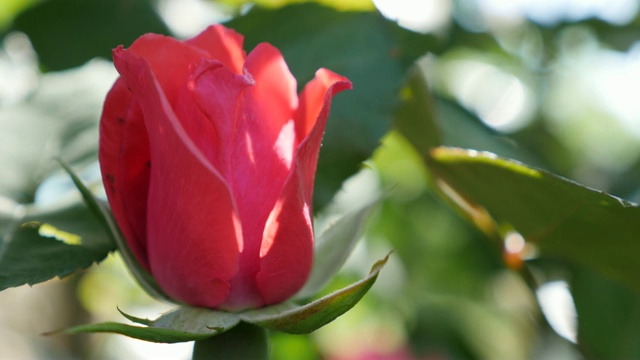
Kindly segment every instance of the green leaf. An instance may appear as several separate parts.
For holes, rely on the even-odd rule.
[[[236,314],[208,309],[187,307],[182,307],[161,316],[153,321],[136,317],[125,313],[119,309],[122,315],[134,322],[149,326],[135,326],[112,322],[84,325],[79,326],[61,331],[70,334],[94,332],[116,333],[142,340],[160,343],[171,343],[202,340],[221,333],[236,326],[240,320]]]
[[[250,49],[260,42],[269,42],[281,50],[292,72],[298,81],[299,88],[314,77],[316,70],[323,67],[345,76],[353,82],[355,90],[342,93],[334,98],[319,160],[314,195],[314,206],[319,209],[328,202],[345,179],[357,171],[365,159],[369,158],[390,126],[397,103],[397,95],[403,84],[406,70],[418,56],[425,52],[429,43],[422,37],[416,42],[413,36],[411,46],[405,48],[401,42],[409,32],[386,20],[376,12],[342,12],[313,4],[292,5],[274,11],[256,8],[248,13],[227,23],[245,36],[245,48]]]
[[[86,268],[94,263],[103,260],[111,249],[107,244],[103,247],[94,246],[86,246],[82,244],[69,244],[54,238],[40,236],[39,231],[43,224],[35,223],[29,223],[19,227],[5,242],[0,249],[0,290],[27,284],[32,285],[56,277],[63,277],[69,275],[78,270]]]
[[[269,343],[265,329],[246,323],[241,323],[232,329],[219,335],[195,342],[192,360],[238,360],[253,359],[251,360],[269,359]]]
[[[640,296],[638,292],[602,277],[586,268],[574,268],[571,273],[570,280],[570,286],[576,308],[578,321],[578,342],[585,359],[635,359],[640,358],[640,345],[636,340],[640,335]]]
[[[608,277],[618,280],[635,289],[640,289],[640,264],[636,255],[640,250],[638,238],[640,231],[640,207],[600,191],[594,190],[547,172],[490,154],[475,151],[449,148],[436,148],[427,162],[437,186],[472,217],[476,219],[488,215],[499,225],[511,227],[521,234],[525,241],[538,249],[539,257],[563,260],[590,268]]]
[[[108,235],[114,246],[116,243],[115,235],[111,231],[109,224],[97,200],[90,191],[73,171],[70,166],[61,159],[58,160],[60,164],[70,177],[75,186],[80,193],[85,204],[98,221],[104,232]]]
[[[78,66],[95,57],[111,58],[111,50],[119,45],[129,45],[142,34],[150,32],[168,34],[168,29],[154,9],[150,1],[144,0],[59,0],[40,2],[17,16],[10,30],[23,32],[28,35],[37,53],[41,63],[47,70],[61,70]]]
[[[283,304],[265,308],[247,311],[239,314],[241,320],[266,328],[294,334],[304,334],[312,332],[334,320],[357,304],[373,285],[381,269],[388,261],[388,256],[374,264],[368,277],[344,288],[305,305],[291,308]]]
[[[379,198],[373,201],[365,204],[360,208],[352,211],[337,220],[316,238],[314,253],[314,262],[311,274],[304,286],[294,298],[304,299],[312,296],[322,289],[330,280],[333,276],[344,264],[357,242],[361,237],[364,229],[364,225],[374,207],[378,204]]]

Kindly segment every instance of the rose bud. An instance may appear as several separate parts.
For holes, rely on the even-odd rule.
[[[127,50],[120,46],[113,51],[114,64],[120,75],[108,94],[101,117],[99,159],[107,196],[114,216],[131,251],[167,295],[177,302],[199,307],[239,310],[259,307],[287,300],[303,286],[309,275],[313,259],[312,196],[318,155],[332,98],[339,91],[352,88],[346,78],[322,68],[297,97],[296,83],[278,49],[266,43],[259,44],[247,57],[242,47],[243,37],[232,30],[216,24],[187,42],[151,33],[140,37]]]

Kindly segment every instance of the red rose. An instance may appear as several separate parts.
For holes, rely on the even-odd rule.
[[[242,47],[243,37],[231,30],[219,25],[210,27],[194,38],[183,42],[169,37],[147,34],[135,41],[128,50],[118,46],[113,55],[120,76],[106,98],[100,126],[100,163],[107,195],[114,216],[131,249],[141,264],[149,271],[166,294],[178,301],[195,306],[236,310],[263,306],[284,301],[296,293],[304,284],[310,272],[313,257],[312,196],[318,154],[332,97],[338,92],[352,87],[347,79],[322,68],[297,97],[296,84],[280,52],[268,43],[259,44],[247,57]]]

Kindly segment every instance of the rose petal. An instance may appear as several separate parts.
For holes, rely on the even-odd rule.
[[[195,37],[185,42],[188,44],[197,47],[207,52],[209,59],[214,59],[219,61],[225,66],[233,72],[237,74],[242,74],[245,57],[245,52],[243,48],[244,37],[233,30],[220,25],[212,25]]]
[[[352,88],[351,82],[345,77],[339,75],[321,67],[315,74],[315,78],[306,84],[299,97],[299,105],[295,115],[296,123],[296,133],[298,139],[304,139],[309,133],[319,118],[321,111],[329,112],[329,107],[326,106],[325,101],[328,89],[335,84],[338,88],[334,90],[335,94],[343,90]]]
[[[352,89],[352,83],[345,77],[341,76],[326,69],[322,68],[316,72],[315,78],[305,85],[305,87],[300,95],[300,102],[299,107],[295,115],[296,129],[296,136],[303,141],[311,142],[303,148],[302,143],[299,147],[297,154],[299,166],[303,167],[302,171],[305,177],[303,184],[306,199],[312,199],[315,176],[319,149],[331,106],[331,100],[334,95],[344,90]],[[315,128],[321,127],[321,131]]]
[[[146,250],[146,220],[147,190],[149,179],[149,153],[147,136],[142,115],[133,103],[132,95],[123,79],[118,79],[108,94],[105,103],[100,125],[100,137],[99,156],[103,181],[112,212],[132,251],[144,268],[149,269]]]
[[[245,67],[254,80],[254,85],[246,90],[243,95],[243,101],[235,119],[234,132],[242,136],[234,136],[229,148],[233,149],[231,156],[234,161],[233,168],[228,180],[233,185],[235,197],[239,210],[245,236],[246,252],[250,254],[256,274],[258,263],[258,254],[265,222],[279,195],[290,170],[295,147],[295,134],[285,124],[292,120],[297,104],[296,83],[279,51],[271,45],[261,43],[248,55]]]
[[[187,83],[193,70],[207,55],[206,51],[170,37],[156,34],[145,34],[136,40],[127,50],[133,54],[145,59],[151,69],[163,91],[168,102],[173,106],[178,98],[178,93],[182,85]]]
[[[311,215],[313,188],[318,155],[330,107],[332,97],[340,91],[351,88],[351,83],[345,78],[321,68],[316,74],[316,78],[306,86],[301,97],[301,108],[296,118],[297,124],[301,122],[303,128],[309,124],[313,126],[298,147],[295,157],[295,162],[275,207],[271,213],[265,227],[260,253],[261,258],[260,269],[256,276],[258,287],[266,304],[271,304],[287,300],[304,285],[310,273],[313,255],[313,233],[311,223]]]
[[[279,195],[290,168],[295,144],[294,128],[284,124],[291,123],[297,102],[296,84],[279,51],[270,45],[261,44],[248,56],[246,65],[247,77],[235,74],[222,67],[214,67],[204,62],[196,72],[193,86],[196,103],[214,126],[220,151],[219,168],[232,189],[242,223],[244,246],[240,261],[240,271],[232,283],[232,292],[225,306],[230,309],[261,306],[262,301],[255,284],[255,275],[259,268],[259,251],[266,220]],[[254,84],[242,92],[242,101],[235,107],[228,104],[235,104],[235,84],[244,80]]]
[[[114,51],[114,60],[116,67],[133,92],[143,111],[150,141],[151,165],[151,180],[149,191],[147,222],[148,226],[148,256],[152,274],[166,293],[176,299],[195,306],[214,307],[225,301],[229,291],[229,281],[237,272],[239,253],[242,247],[242,237],[236,209],[229,188],[217,171],[191,141],[176,117],[148,63],[131,52],[119,48]]]

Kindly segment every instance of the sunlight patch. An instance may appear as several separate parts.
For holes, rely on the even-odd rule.
[[[40,236],[54,238],[68,245],[81,245],[81,237],[77,235],[57,229],[57,228],[49,224],[42,224],[40,227],[38,232]]]

